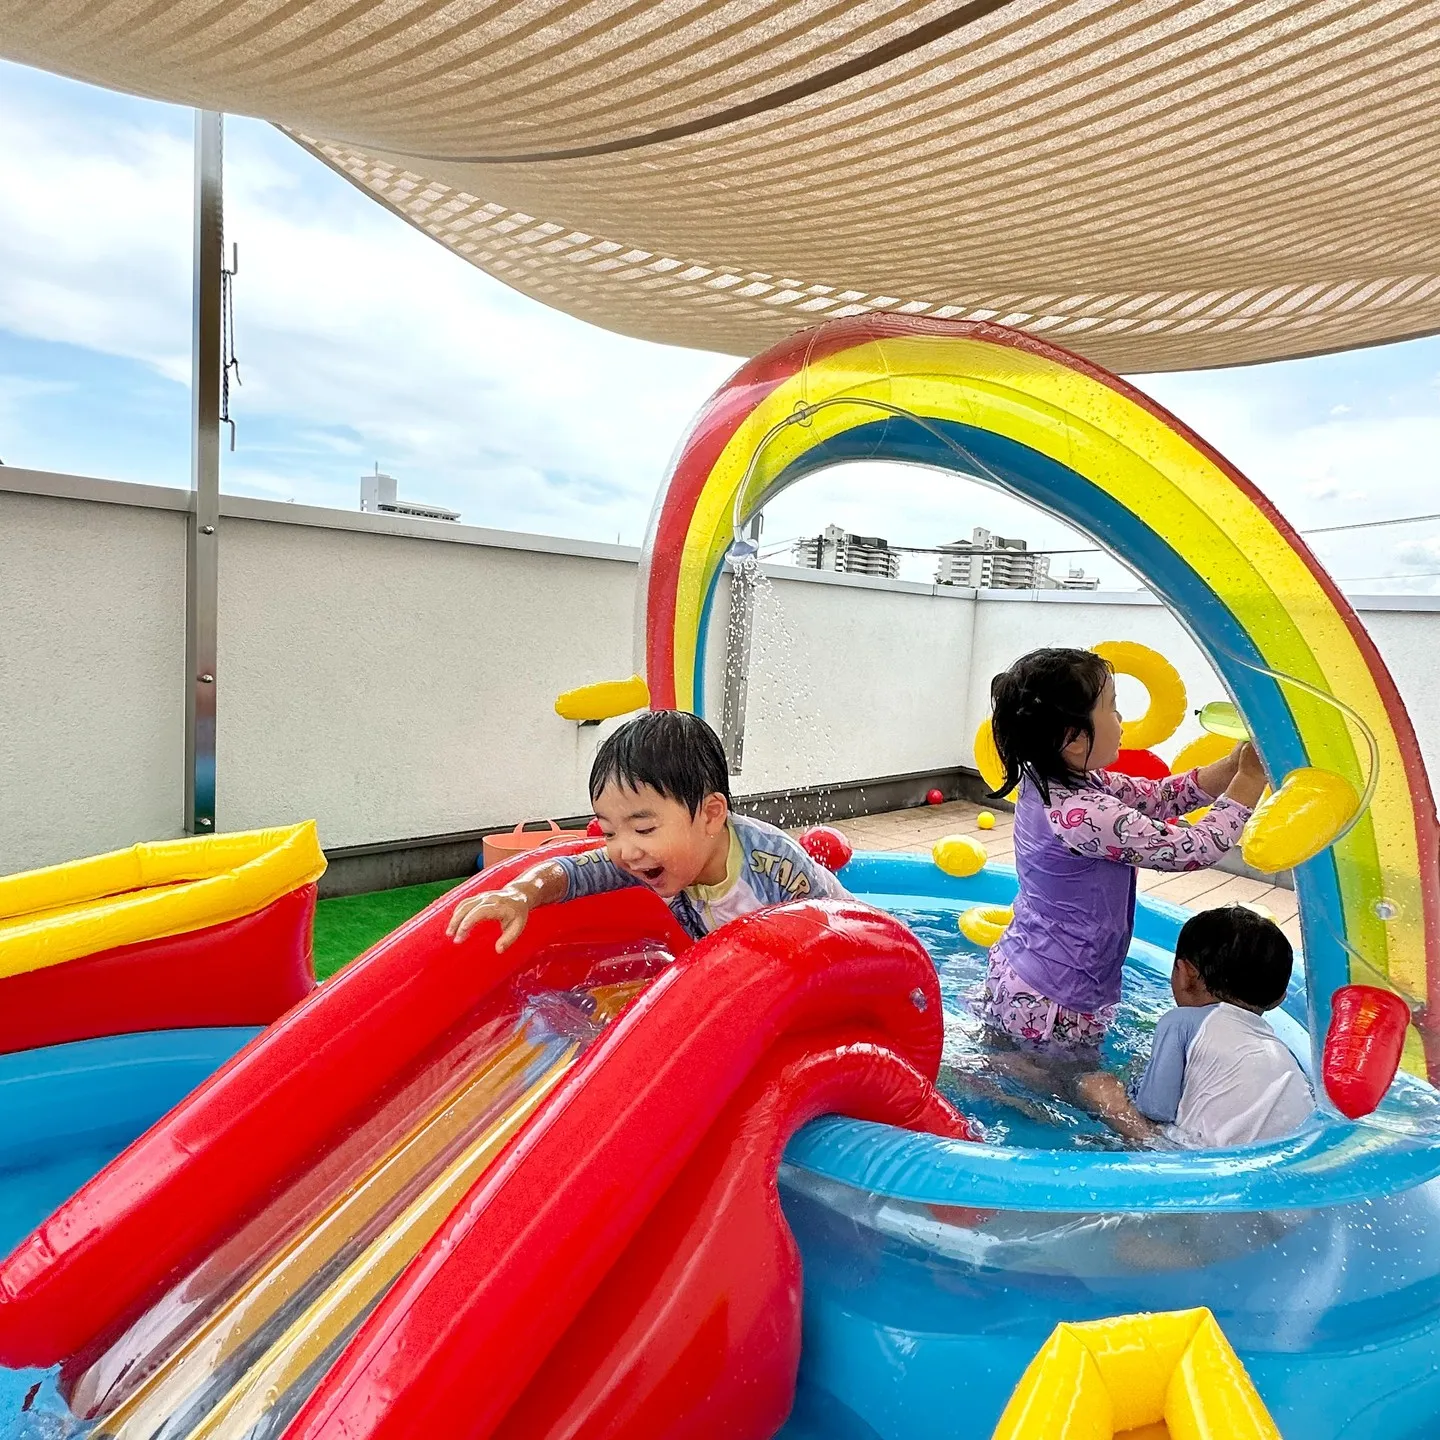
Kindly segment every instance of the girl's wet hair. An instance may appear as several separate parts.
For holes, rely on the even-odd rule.
[[[991,681],[992,727],[996,748],[1005,770],[1005,779],[989,798],[1004,798],[1026,777],[1035,785],[1046,805],[1050,803],[1050,783],[1071,784],[1078,778],[1063,758],[1062,749],[1082,733],[1094,742],[1092,712],[1113,672],[1108,662],[1087,649],[1047,648],[1028,653]]]
[[[719,793],[731,804],[728,764],[720,738],[704,720],[690,712],[666,710],[647,712],[622,725],[602,742],[594,758],[588,789],[593,802],[610,782],[632,790],[647,786],[666,797],[685,805],[693,817],[709,795]]]

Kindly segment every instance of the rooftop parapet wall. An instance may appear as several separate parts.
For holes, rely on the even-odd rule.
[[[326,848],[372,845],[586,811],[585,778],[600,731],[559,720],[551,706],[561,689],[630,673],[634,549],[230,497],[222,502],[217,767],[220,829],[245,829],[316,817]],[[182,820],[185,491],[3,468],[0,487],[0,874],[177,833]],[[989,677],[1029,648],[1135,638],[1166,653],[1182,671],[1195,706],[1223,692],[1176,618],[1146,594],[976,591],[775,567],[758,596],[743,771],[735,788],[743,795],[969,766],[971,738],[987,704]],[[1409,705],[1432,776],[1440,772],[1440,597],[1368,597],[1357,602]],[[717,717],[724,623],[712,626],[709,709]]]

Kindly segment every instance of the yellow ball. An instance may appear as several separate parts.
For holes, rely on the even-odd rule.
[[[931,849],[934,862],[944,873],[959,878],[965,878],[977,874],[986,864],[988,856],[984,845],[972,837],[961,835],[951,835],[938,840]]]
[[[996,817],[992,812],[986,811],[981,811],[977,817],[976,823],[979,828],[987,831],[993,829],[996,823]]]

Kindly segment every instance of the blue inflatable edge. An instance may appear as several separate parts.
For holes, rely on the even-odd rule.
[[[94,1143],[100,1137],[123,1135],[127,1141],[145,1129],[258,1035],[261,1027],[209,1027],[130,1033],[84,1040],[0,1055],[0,1176],[61,1156],[68,1146]]]
[[[1037,1212],[1265,1211],[1349,1204],[1400,1192],[1440,1176],[1440,1101],[1428,1085],[1401,1076],[1377,1114],[1356,1124],[1323,1107],[1301,1132],[1282,1141],[1227,1151],[1040,1151],[958,1142],[871,1123],[829,1117],[810,1123],[791,1141],[784,1156],[788,1165],[864,1190],[907,1202]],[[1017,887],[1014,870],[994,864],[965,881],[946,876],[926,856],[857,854],[840,876],[855,897],[891,909],[1010,903]],[[1190,912],[1140,895],[1137,902],[1133,962],[1158,967]]]

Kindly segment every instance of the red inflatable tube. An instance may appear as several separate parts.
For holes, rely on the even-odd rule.
[[[544,1362],[494,1434],[502,1440],[554,1440],[584,1434],[587,1439],[773,1435],[791,1409],[801,1341],[800,1257],[779,1205],[775,1173],[787,1138],[804,1122],[826,1111],[959,1136],[964,1126],[919,1074],[879,1045],[809,1037],[780,1047],[759,1067]]]
[[[1171,772],[1167,763],[1152,751],[1147,749],[1121,749],[1114,763],[1108,767],[1111,771],[1135,777],[1158,780],[1168,777]]]
[[[312,937],[317,886],[310,883],[282,897],[258,912],[229,922],[157,940],[147,941],[0,979],[0,1054],[91,1038],[140,1031],[211,1026],[267,1025],[314,989]]]
[[[1411,1017],[1407,1003],[1392,991],[1366,985],[1347,985],[1336,990],[1331,997],[1331,1018],[1322,1056],[1322,1076],[1327,1095],[1346,1118],[1358,1119],[1375,1111],[1397,1074]]]
[[[731,1103],[780,1051],[824,1053],[855,1037],[884,1044],[886,1061],[861,1051],[854,1063],[893,1079],[892,1065],[903,1065],[921,1079],[893,1110],[880,1101],[885,1118],[935,1119],[952,1135],[965,1134],[964,1123],[927,1089],[938,1066],[942,1029],[936,973],[921,945],[896,921],[860,905],[836,901],[813,901],[745,917],[697,944],[649,988],[575,1068],[388,1293],[286,1431],[287,1440],[390,1439],[442,1432],[477,1437],[493,1434],[543,1361],[661,1203],[697,1158]],[[824,1085],[812,1099],[795,1092],[789,1114],[795,1123],[835,1105]],[[743,1234],[723,1247],[731,1272],[742,1272],[750,1262]],[[772,1171],[789,1122],[773,1126]],[[724,1313],[723,1295],[707,1297],[706,1311]],[[793,1362],[782,1355],[781,1367],[793,1383]]]

